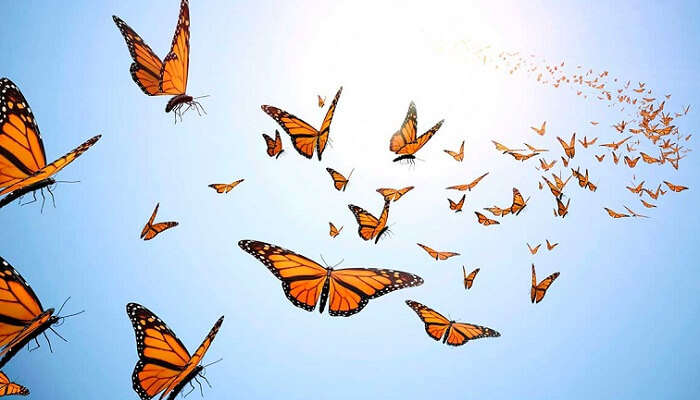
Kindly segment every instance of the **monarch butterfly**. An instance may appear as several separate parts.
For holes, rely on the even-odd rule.
[[[600,147],[606,147],[611,148],[611,149],[616,151],[623,144],[632,137],[631,135],[627,137],[618,142],[607,143],[605,144],[601,144]]]
[[[463,185],[459,185],[449,186],[445,189],[450,190],[450,189],[454,190],[458,190],[462,192],[466,190],[470,191],[471,192],[474,187],[479,184],[480,181],[486,177],[489,173],[488,172],[470,182]]]
[[[211,184],[207,186],[216,190],[216,192],[220,194],[224,193],[228,193],[239,184],[244,181],[244,179],[240,179],[229,184]]]
[[[640,214],[637,213],[626,206],[623,207],[630,213],[632,217],[636,217],[649,218],[648,216]]]
[[[630,215],[619,213],[616,212],[608,208],[604,207],[604,209],[609,215],[611,217],[615,219],[627,217],[630,217]]]
[[[404,121],[400,129],[391,136],[390,143],[390,150],[399,156],[392,160],[395,162],[403,160],[411,160],[415,159],[415,153],[423,147],[441,127],[444,122],[444,119],[440,121],[422,135],[417,136],[417,113],[415,103],[411,102]]]
[[[318,101],[318,106],[319,108],[323,108],[325,104],[326,97],[324,95],[323,99],[320,95],[317,95]]]
[[[480,268],[475,269],[467,275],[467,274],[465,269],[463,265],[464,285],[465,289],[468,290],[472,287],[474,280],[476,276],[480,270]]]
[[[564,166],[564,167],[568,167],[569,161],[569,159],[562,156],[561,159]]]
[[[656,208],[656,205],[652,204],[647,202],[642,199],[640,199],[641,203],[647,208]]]
[[[593,192],[597,191],[597,186],[590,182],[589,180],[588,169],[586,169],[585,174],[585,175],[580,173],[579,169],[574,170],[572,167],[572,176],[576,177],[578,179],[580,187],[586,189],[586,188]]]
[[[544,297],[548,289],[552,284],[556,280],[560,274],[559,272],[555,272],[544,279],[538,284],[537,282],[535,268],[534,264],[532,264],[532,275],[531,298],[531,303],[539,303]]]
[[[343,228],[343,226],[340,227],[340,229],[336,228],[334,224],[331,222],[329,222],[330,232],[329,230],[329,235],[333,238],[337,237],[339,235]]]
[[[452,346],[458,346],[463,345],[471,340],[487,337],[499,337],[500,333],[492,329],[477,325],[449,320],[439,313],[420,303],[410,300],[406,300],[406,304],[415,312],[424,323],[427,334],[436,341],[442,340],[442,342]]]
[[[639,160],[640,158],[641,157],[637,157],[633,159],[631,159],[627,156],[624,156],[624,161],[626,165],[630,168],[634,168]]]
[[[450,199],[448,198],[449,205],[450,209],[455,211],[455,213],[463,211],[462,210],[462,209],[465,199],[466,195],[467,194],[463,195],[460,201],[456,203]]]
[[[537,133],[538,135],[543,136],[545,135],[546,131],[546,121],[544,121],[539,129],[535,127],[531,126],[530,129]]]
[[[526,206],[529,199],[525,200],[520,192],[517,188],[513,188],[513,199],[512,204],[510,210],[511,213],[517,216]]]
[[[554,249],[559,243],[557,243],[551,244],[547,238],[546,240],[546,244],[548,251],[550,251]]]
[[[500,143],[493,140],[491,140],[492,142],[495,146],[496,150],[503,152],[503,154],[511,152],[513,152],[526,151],[523,149],[511,149],[505,146]]]
[[[542,152],[546,152],[550,150],[546,149],[540,149],[530,145],[526,143],[524,143],[527,148],[532,152],[538,153]]]
[[[540,154],[539,152],[535,152],[527,154],[523,154],[515,152],[509,152],[506,154],[508,154],[514,157],[517,161],[521,161],[523,162],[527,160],[532,157],[536,156]]]
[[[51,194],[50,187],[57,181],[52,177],[85,152],[100,139],[101,135],[94,136],[70,152],[47,165],[43,142],[40,133],[39,128],[29,105],[17,86],[7,78],[0,78],[0,196],[6,195],[0,202],[0,208],[30,192],[41,191],[46,187]]]
[[[659,164],[663,162],[661,161],[663,160],[652,157],[647,154],[643,152],[640,152],[640,154],[642,158],[643,161],[648,164],[659,163]]]
[[[566,205],[563,204],[560,197],[556,197],[557,204],[557,208],[555,211],[555,216],[557,215],[562,217],[563,218],[568,214],[568,210],[570,203],[570,197],[568,200]]]
[[[557,138],[565,152],[566,156],[570,159],[574,158],[575,154],[575,142],[576,142],[575,138],[576,134],[574,133],[571,138],[568,144],[563,139],[558,136],[557,137]]]
[[[150,96],[173,95],[166,105],[165,112],[174,111],[176,118],[192,108],[199,112],[204,110],[196,99],[186,93],[188,80],[189,58],[190,20],[188,0],[182,0],[177,24],[169,53],[162,61],[134,30],[118,17],[113,14],[113,19],[124,38],[133,61],[130,68],[132,78],[144,93]]]
[[[529,243],[526,243],[527,246],[531,254],[534,255],[537,253],[541,245],[542,244],[539,244],[535,247],[534,248],[529,245]]]
[[[614,124],[613,126],[619,133],[623,133],[625,129],[627,123],[623,120],[618,124]]]
[[[342,85],[337,92],[327,112],[319,130],[317,130],[307,123],[299,118],[283,110],[272,106],[266,105],[261,106],[262,110],[275,120],[291,138],[294,147],[298,153],[311,160],[315,150],[319,161],[321,160],[324,150],[329,139],[330,127],[338,101],[343,89]]]
[[[689,188],[685,186],[677,185],[673,184],[667,181],[663,181],[663,183],[667,185],[670,190],[674,192],[680,192],[688,189]]]
[[[538,189],[541,190],[543,189],[543,185],[542,182],[538,182]]]
[[[613,151],[612,153],[611,151],[613,158],[614,164],[617,165],[619,161],[619,156]]]
[[[399,289],[421,285],[424,281],[421,277],[405,272],[385,269],[365,268],[349,268],[341,269],[325,268],[313,261],[292,251],[264,242],[249,240],[241,240],[237,245],[266,266],[282,283],[282,288],[290,302],[294,305],[307,311],[313,311],[320,299],[319,312],[322,313],[328,303],[328,315],[348,317],[361,311],[370,300]]]
[[[175,227],[180,223],[174,221],[154,223],[155,218],[159,208],[159,204],[158,202],[152,214],[147,223],[144,227],[141,233],[140,238],[144,240],[151,240],[160,233],[166,230]]]
[[[334,183],[336,190],[341,191],[345,191],[350,178],[354,170],[353,168],[350,173],[346,179],[343,175],[331,168],[325,168],[330,175]]]
[[[602,162],[604,159],[606,155],[607,154],[603,154],[601,155],[594,155],[598,162]]]
[[[383,188],[375,190],[383,196],[385,201],[398,201],[401,197],[414,188],[414,186],[409,186],[401,189]]]
[[[484,210],[490,211],[494,216],[498,216],[502,217],[509,214],[510,212],[510,208],[501,209],[501,208],[497,206],[495,206],[488,208],[484,208]]]
[[[385,200],[385,203],[381,214],[378,219],[368,212],[360,207],[351,204],[347,207],[353,212],[359,226],[358,231],[359,236],[364,240],[368,240],[375,239],[375,245],[379,240],[380,238],[387,230],[386,224],[388,219],[389,207],[390,202]]]
[[[440,252],[433,249],[425,245],[418,243],[417,244],[417,245],[427,252],[431,258],[433,258],[436,260],[445,260],[451,257],[460,255],[459,253],[453,252]]]
[[[463,161],[464,155],[464,145],[465,141],[462,141],[460,148],[461,149],[457,152],[449,150],[445,150],[443,151],[453,157],[456,161],[461,162]]]
[[[583,141],[579,140],[579,142],[584,148],[588,148],[588,146],[595,144],[598,138],[596,137],[591,140],[592,141],[587,141],[587,137],[585,135]]]
[[[0,370],[0,397],[14,395],[20,395],[25,396],[29,394],[29,390],[25,387],[18,384],[10,381],[8,377],[2,372]]]
[[[183,344],[166,324],[152,312],[143,306],[135,303],[128,303],[126,307],[126,312],[133,326],[139,359],[132,374],[132,387],[142,400],[149,400],[161,392],[160,400],[167,395],[169,400],[173,400],[186,384],[190,383],[194,378],[196,382],[198,376],[206,380],[202,373],[204,366],[199,365],[215,337],[223,321],[223,315],[219,318],[196,351],[192,356]]]
[[[541,158],[539,159],[541,167],[543,171],[547,171],[553,167],[557,162],[557,160],[554,160],[549,163],[548,164],[544,158]]]
[[[660,185],[659,185],[656,190],[657,191],[653,192],[650,190],[645,188],[643,189],[646,194],[653,199],[656,200],[658,199],[659,195],[662,195],[666,192],[664,192],[660,189]]]
[[[481,225],[487,226],[495,224],[499,224],[501,223],[497,221],[492,219],[487,218],[487,217],[480,213],[475,211],[477,218],[478,223],[483,224]]]
[[[267,148],[267,152],[268,156],[278,158],[284,151],[282,147],[282,143],[280,135],[278,130],[275,130],[275,139],[273,139],[269,136],[265,134],[261,134],[266,142]]]
[[[598,125],[600,123],[596,121],[590,121],[590,124],[594,126]]]

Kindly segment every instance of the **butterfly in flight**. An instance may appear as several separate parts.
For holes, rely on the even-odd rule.
[[[645,215],[639,214],[629,208],[630,207],[625,206],[624,207],[630,214],[633,217],[649,218],[649,217]]]
[[[539,160],[540,162],[541,168],[543,171],[547,171],[553,167],[557,162],[557,160],[554,160],[549,163],[548,164],[544,158],[540,158]]]
[[[648,164],[652,164],[656,163],[661,164],[663,161],[663,156],[659,159],[652,157],[647,154],[643,152],[640,152],[640,154],[642,158],[643,161]]]
[[[318,101],[318,106],[319,108],[323,108],[325,104],[326,99],[325,95],[323,98],[319,95],[317,95]]]
[[[614,219],[629,217],[631,216],[629,215],[616,212],[615,211],[608,208],[604,207],[604,209],[609,215],[611,217]]]
[[[29,394],[29,390],[25,387],[18,384],[10,381],[8,377],[2,372],[0,370],[0,397],[6,396],[17,395],[25,396]]]
[[[559,243],[557,243],[551,244],[547,238],[546,243],[546,244],[548,251],[552,251]]]
[[[624,156],[624,161],[626,165],[630,168],[634,168],[639,160],[640,158],[641,157],[637,157],[633,159],[632,159],[627,156]]]
[[[361,311],[370,300],[399,289],[421,285],[424,281],[421,277],[405,272],[386,269],[364,268],[348,268],[340,269],[326,268],[311,260],[292,251],[264,242],[249,240],[241,240],[238,244],[244,250],[266,266],[282,283],[282,288],[290,302],[294,305],[307,311],[313,311],[318,303],[321,314],[328,303],[328,315],[348,317]]]
[[[158,202],[152,214],[147,223],[144,227],[141,233],[140,238],[144,240],[151,240],[160,233],[166,230],[175,227],[180,223],[174,221],[154,223],[155,218],[159,208],[159,204]]]
[[[411,160],[415,159],[415,153],[421,149],[432,137],[440,128],[444,122],[444,119],[440,121],[422,135],[417,136],[417,113],[415,103],[411,102],[404,121],[400,129],[392,135],[389,146],[391,151],[398,155],[393,161],[395,162],[403,160]]]
[[[278,158],[284,152],[280,135],[278,130],[275,130],[275,140],[266,134],[261,134],[266,142],[267,148],[267,152],[268,156]]]
[[[414,188],[414,186],[408,186],[401,189],[386,188],[382,188],[375,190],[383,196],[385,201],[398,201],[401,197]]]
[[[478,223],[483,224],[481,225],[487,226],[495,224],[499,224],[501,223],[497,221],[492,219],[487,218],[487,217],[480,213],[475,211],[477,218]]]
[[[495,146],[496,150],[503,152],[503,154],[513,152],[526,151],[523,149],[511,149],[504,145],[500,143],[493,140],[492,141],[492,142]]]
[[[347,207],[353,212],[358,224],[358,235],[364,240],[368,240],[375,239],[375,244],[378,242],[382,235],[386,232],[388,228],[386,225],[388,219],[389,207],[390,202],[386,200],[381,214],[379,218],[374,217],[372,214],[360,207],[351,204]]]
[[[510,208],[507,208],[503,209],[497,206],[492,206],[494,207],[484,208],[484,210],[491,212],[494,216],[498,216],[502,217],[506,215],[510,214]]]
[[[418,243],[417,244],[417,245],[427,252],[431,258],[433,258],[436,260],[445,260],[451,257],[460,255],[459,253],[453,252],[440,252],[433,249],[425,245]]]
[[[477,268],[468,274],[467,275],[466,270],[463,265],[463,272],[464,288],[467,290],[471,289],[473,283],[476,276],[480,270],[480,268]]]
[[[547,149],[540,149],[530,145],[528,143],[524,143],[527,148],[532,152],[537,153],[546,152],[550,151]]]
[[[460,150],[457,152],[449,150],[445,150],[443,151],[453,157],[456,161],[461,162],[463,161],[464,155],[464,145],[465,141],[461,142]]]
[[[464,204],[466,196],[466,193],[465,196],[464,194],[459,202],[455,202],[448,198],[449,205],[450,209],[455,211],[455,213],[463,211],[462,210],[462,208]]]
[[[688,189],[689,188],[685,186],[677,185],[673,184],[667,181],[663,181],[663,183],[667,185],[670,190],[674,192],[680,192]]]
[[[513,188],[513,200],[510,209],[511,214],[518,215],[526,206],[529,199],[524,199],[520,192],[517,188]]]
[[[539,152],[535,152],[527,154],[523,154],[515,152],[510,152],[506,153],[508,154],[515,158],[515,160],[524,162],[525,161],[532,157],[536,156],[540,154]]]
[[[311,159],[315,151],[320,162],[324,150],[329,139],[330,127],[335,111],[337,104],[343,88],[340,87],[327,111],[324,119],[319,130],[317,130],[307,123],[299,118],[285,111],[273,106],[265,105],[261,106],[262,110],[275,120],[291,138],[294,147],[298,153],[307,158]]]
[[[603,154],[601,155],[594,155],[598,162],[602,162],[604,159],[606,155],[607,154]]]
[[[181,341],[165,323],[152,312],[143,306],[135,303],[129,303],[126,307],[126,312],[133,326],[139,359],[132,374],[132,385],[134,390],[139,396],[141,400],[149,400],[161,392],[160,400],[167,396],[169,400],[173,400],[186,384],[201,377],[206,381],[203,372],[205,366],[199,365],[219,330],[224,318],[223,316],[219,318],[196,351],[192,356]]]
[[[645,201],[642,199],[640,199],[641,203],[647,208],[656,208],[656,205],[650,203]]]
[[[101,135],[95,136],[82,144],[70,152],[47,165],[43,143],[37,123],[27,102],[17,86],[7,78],[0,78],[0,196],[6,195],[0,202],[0,208],[29,193],[33,193],[35,200],[36,195],[35,191],[39,190],[43,196],[43,187],[51,193],[51,186],[58,182],[52,177],[85,152],[100,139]]]
[[[564,166],[564,167],[568,167],[569,161],[569,159],[562,156],[561,159]]]
[[[548,289],[551,285],[558,277],[561,273],[556,272],[543,279],[538,285],[536,276],[535,267],[532,263],[532,275],[531,298],[531,303],[539,303],[544,297]]]
[[[586,136],[584,136],[584,140],[583,141],[579,140],[579,142],[584,148],[588,148],[588,146],[595,144],[598,138],[596,137],[594,138],[590,141],[588,141]]]
[[[449,320],[439,313],[420,303],[410,300],[406,300],[406,304],[415,312],[424,323],[427,334],[436,341],[442,340],[442,342],[452,346],[458,346],[463,345],[471,340],[488,337],[499,337],[500,333],[490,328],[468,323],[457,322],[453,320]]]
[[[182,0],[177,24],[169,53],[162,61],[134,30],[118,17],[113,15],[114,21],[124,38],[133,61],[130,68],[132,78],[146,95],[152,96],[169,95],[173,96],[166,105],[165,112],[174,112],[176,120],[193,107],[198,113],[205,112],[202,106],[191,96],[186,93],[188,79],[190,44],[190,20],[188,0]]]
[[[557,138],[565,152],[566,156],[570,159],[574,158],[575,154],[575,152],[576,134],[574,133],[571,138],[569,143],[565,142],[563,139],[558,136],[557,137]]]
[[[338,172],[331,168],[326,168],[326,170],[330,175],[333,181],[336,190],[341,191],[345,191],[350,178],[354,170],[355,169],[351,170],[351,171],[347,178]]]
[[[534,255],[537,253],[541,245],[542,244],[539,244],[535,247],[534,248],[529,245],[529,243],[526,243],[527,246],[531,254]]]
[[[563,219],[568,213],[568,211],[571,199],[569,198],[565,206],[560,197],[556,198],[557,203],[557,207],[554,211],[555,216],[561,216]]]
[[[544,121],[539,129],[535,127],[531,126],[530,129],[534,131],[536,133],[541,136],[544,136],[546,132],[546,121]]]
[[[615,151],[617,151],[622,144],[623,144],[633,136],[629,136],[625,138],[618,142],[607,143],[605,144],[601,144],[600,147],[607,147]]]
[[[228,193],[239,184],[244,181],[244,179],[240,179],[229,184],[223,184],[219,183],[213,184],[207,186],[213,189],[217,191],[216,192],[220,194],[224,193]]]
[[[331,222],[329,222],[329,226],[330,230],[329,233],[330,237],[334,238],[338,236],[342,230],[343,228],[343,226],[342,225],[339,229]]]
[[[572,176],[573,176],[578,179],[580,187],[586,189],[586,188],[593,192],[597,191],[597,186],[590,182],[589,178],[588,169],[586,169],[585,174],[585,175],[580,173],[579,169],[574,170],[572,167]]]
[[[470,191],[485,177],[490,173],[488,172],[487,172],[482,175],[478,177],[471,182],[466,184],[450,186],[445,189],[449,190],[468,191]]]

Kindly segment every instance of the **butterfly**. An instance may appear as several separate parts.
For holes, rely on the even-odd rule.
[[[466,190],[471,191],[483,178],[489,174],[489,172],[487,172],[475,179],[471,182],[467,184],[450,186],[445,189],[449,190],[451,189],[454,190],[464,191]]]
[[[344,88],[340,87],[327,111],[324,119],[319,130],[317,130],[307,123],[299,118],[285,111],[273,106],[265,105],[261,106],[262,110],[275,120],[291,138],[294,147],[298,153],[307,158],[311,159],[315,151],[320,162],[327,143],[329,139],[330,127],[338,101],[343,89]]]
[[[531,126],[530,129],[537,133],[537,134],[541,136],[545,135],[546,131],[546,121],[544,121],[539,129]]]
[[[423,147],[441,127],[444,122],[444,119],[440,121],[422,135],[417,136],[417,112],[414,102],[411,102],[404,121],[400,129],[391,136],[390,143],[390,150],[399,156],[392,160],[395,162],[403,160],[411,160],[415,159],[415,153]]]
[[[627,217],[630,217],[630,215],[619,213],[616,212],[608,208],[604,208],[604,209],[610,216],[611,217],[615,219]]]
[[[586,175],[579,173],[579,169],[575,170],[572,167],[572,176],[576,177],[578,179],[580,187],[586,189],[586,188],[593,192],[597,191],[597,186],[590,182],[588,173],[588,169],[586,169],[585,174]]]
[[[325,104],[326,97],[323,97],[323,98],[319,95],[317,95],[318,99],[318,106],[319,108],[323,108]]]
[[[415,312],[424,323],[427,334],[436,341],[442,340],[442,342],[452,346],[458,346],[463,345],[471,340],[487,337],[499,337],[501,333],[489,328],[472,324],[453,321],[449,320],[439,313],[420,303],[410,300],[406,300],[406,304]]]
[[[165,112],[174,111],[176,118],[192,108],[198,111],[204,111],[196,99],[186,93],[188,78],[189,58],[190,20],[188,0],[182,0],[177,24],[169,53],[161,60],[136,32],[117,16],[112,17],[124,38],[133,61],[130,68],[132,78],[146,95],[150,96],[173,95],[166,105]]]
[[[604,154],[600,155],[594,155],[595,157],[598,161],[598,162],[602,162],[606,155],[607,154]]]
[[[624,156],[624,161],[626,165],[630,168],[634,168],[639,160],[640,158],[641,157],[637,157],[633,159],[631,159],[627,156]]]
[[[487,226],[495,224],[499,224],[501,223],[497,221],[492,219],[487,218],[487,217],[480,213],[475,211],[477,218],[478,223],[483,224],[481,225]]]
[[[526,243],[527,246],[531,254],[534,255],[537,253],[541,245],[542,244],[539,244],[535,247],[534,248],[529,245],[529,243]]]
[[[685,186],[677,185],[673,184],[667,181],[663,181],[663,183],[667,185],[670,190],[674,192],[680,192],[689,188]]]
[[[557,138],[565,152],[566,156],[570,159],[574,158],[575,154],[575,142],[576,142],[575,138],[576,134],[574,133],[571,138],[570,142],[568,144],[561,138],[557,136]]]
[[[571,198],[570,200],[569,198],[566,205],[564,205],[560,197],[557,197],[556,202],[557,200],[557,209],[553,211],[555,211],[555,216],[560,216],[563,218],[568,214],[568,210]]]
[[[542,170],[547,171],[553,167],[557,162],[557,160],[550,161],[552,162],[548,164],[544,158],[541,158],[539,159]]]
[[[636,217],[649,218],[648,216],[640,214],[637,213],[626,206],[623,207],[629,212],[632,217]]]
[[[526,206],[529,199],[525,200],[517,188],[513,188],[513,199],[512,204],[510,208],[511,213],[517,216]]]
[[[383,188],[375,190],[383,196],[385,201],[398,201],[401,197],[414,188],[414,186],[409,186],[401,189]]]
[[[475,269],[467,275],[467,274],[465,269],[463,265],[464,285],[464,286],[466,290],[471,289],[474,280],[476,276],[480,270],[480,268]]]
[[[29,394],[29,390],[25,387],[18,384],[10,381],[8,377],[2,372],[0,370],[0,397],[7,396],[16,395],[20,395],[25,396]]]
[[[652,204],[647,202],[642,199],[640,199],[640,200],[645,207],[648,208],[656,208],[656,205]]]
[[[436,260],[445,260],[451,257],[460,255],[459,253],[453,252],[440,252],[433,249],[425,245],[418,243],[417,244],[417,245],[427,252],[430,256],[430,257],[435,259]]]
[[[527,160],[532,157],[539,155],[541,153],[535,152],[527,154],[523,154],[515,152],[508,152],[507,154],[511,155],[513,157],[518,161],[522,161],[523,162]]]
[[[444,150],[446,153],[453,157],[456,161],[461,162],[463,161],[464,155],[464,145],[465,141],[463,141],[460,147],[460,148],[459,152],[455,152],[450,150]]]
[[[333,238],[339,235],[340,235],[340,231],[344,230],[343,229],[342,225],[339,230],[337,227],[336,229],[335,224],[334,226],[332,222],[329,222],[328,225],[330,225],[330,230],[331,228],[329,235]]]
[[[584,148],[588,148],[588,146],[595,144],[598,138],[596,137],[594,138],[590,141],[587,140],[586,136],[584,136],[584,140],[583,141],[579,140],[579,144],[580,142]]]
[[[368,240],[375,239],[375,245],[379,240],[380,238],[387,230],[386,224],[388,219],[389,207],[390,202],[385,200],[385,203],[381,214],[378,219],[368,212],[360,207],[351,204],[347,207],[353,212],[359,226],[358,231],[359,236],[364,240]]]
[[[212,188],[217,191],[216,192],[220,194],[224,193],[228,193],[239,184],[244,181],[244,179],[240,179],[229,184],[219,184],[221,183],[207,185],[209,186],[208,187]]]
[[[498,151],[502,151],[504,154],[507,153],[513,152],[526,151],[523,149],[511,149],[505,146],[500,143],[493,140],[492,141]]]
[[[345,191],[350,178],[354,170],[353,168],[350,173],[346,179],[343,175],[331,168],[326,168],[326,170],[330,175],[333,181],[336,190],[341,191]]]
[[[527,148],[532,152],[538,153],[543,152],[547,152],[550,150],[546,149],[540,149],[530,145],[528,143],[524,143]]]
[[[546,243],[546,244],[548,251],[554,250],[553,249],[560,243],[557,243],[551,244],[547,238]]]
[[[129,303],[126,307],[126,312],[133,326],[139,360],[136,364],[132,376],[132,387],[142,400],[149,400],[161,392],[160,400],[167,396],[169,400],[175,399],[184,386],[199,376],[204,378],[202,372],[204,368],[200,363],[218,332],[224,317],[219,318],[196,351],[192,356],[183,344],[166,324],[152,312],[143,306],[135,303]]]
[[[159,203],[158,202],[152,214],[147,223],[144,227],[141,233],[140,238],[144,240],[151,240],[160,233],[166,230],[175,227],[180,223],[174,221],[168,222],[160,222],[154,224],[154,220],[158,211],[159,207]]]
[[[264,264],[282,283],[282,288],[290,302],[294,305],[307,311],[313,311],[320,299],[319,312],[323,312],[328,302],[328,313],[332,316],[350,316],[359,312],[366,306],[369,300],[379,297],[395,290],[423,285],[423,278],[406,272],[385,269],[365,268],[349,268],[341,269],[325,268],[313,261],[299,254],[274,245],[252,240],[241,240],[238,244],[245,251]]]
[[[266,142],[267,148],[267,152],[268,156],[278,158],[284,151],[282,147],[282,143],[280,135],[278,130],[275,130],[275,139],[273,139],[269,136],[265,134],[262,135]]]
[[[643,152],[640,152],[640,154],[642,158],[643,161],[648,164],[659,163],[659,164],[662,163],[662,159],[658,159],[650,156],[647,154]]]
[[[6,195],[0,202],[0,208],[6,205],[28,193],[39,190],[43,193],[43,188],[47,188],[51,194],[51,186],[57,181],[52,177],[85,152],[100,139],[101,135],[94,136],[70,152],[47,165],[43,142],[40,133],[39,128],[29,105],[17,86],[7,78],[0,78],[0,196]]]
[[[456,203],[450,199],[448,198],[450,209],[455,211],[455,213],[457,212],[461,212],[465,199],[466,195],[467,194],[463,195],[460,201]]]
[[[611,151],[613,158],[614,164],[616,164],[617,165],[619,161],[619,156],[613,151],[612,153]]]
[[[619,147],[632,137],[631,135],[627,137],[618,142],[614,142],[605,144],[601,144],[600,147],[606,147],[611,148],[611,149],[616,151]]]
[[[539,303],[544,297],[548,289],[551,285],[558,277],[560,274],[559,272],[555,272],[544,279],[538,284],[537,282],[535,268],[534,264],[532,264],[532,275],[531,298],[531,303]]]
[[[568,167],[569,161],[569,159],[565,158],[562,156],[561,159],[563,163],[564,167]]]
[[[590,121],[590,124],[594,126],[598,125],[600,123],[596,121]]]
[[[502,217],[506,215],[510,214],[510,208],[501,209],[501,208],[497,206],[495,206],[488,208],[484,208],[484,210],[490,211],[494,216],[498,216]]]

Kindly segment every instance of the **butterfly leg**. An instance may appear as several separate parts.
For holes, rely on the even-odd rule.
[[[195,388],[191,381],[190,380],[189,384],[191,387],[191,388],[187,393],[183,394],[184,399],[185,398],[195,390]]]
[[[44,331],[43,335],[45,338],[47,342],[51,353],[53,353],[52,346],[50,341],[48,337]]]
[[[203,398],[203,388],[200,381],[199,381],[196,376],[194,379],[197,383],[199,386],[200,390],[200,394]]]
[[[53,207],[56,208],[55,198],[53,194],[53,192],[50,187],[51,186],[47,186],[47,190],[51,196]]]
[[[29,351],[32,352],[40,348],[40,344],[37,339],[38,338],[34,338],[34,341],[36,345],[36,347],[30,348]]]
[[[205,375],[201,374],[199,376],[206,382],[210,389],[211,387],[212,389],[212,385],[209,382],[207,378],[206,379]]]
[[[43,210],[46,198],[45,197],[44,192],[43,194],[43,189],[41,189],[40,194],[41,192],[42,199],[42,203],[40,212],[43,214]]]

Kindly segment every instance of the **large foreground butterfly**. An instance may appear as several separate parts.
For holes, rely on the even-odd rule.
[[[0,196],[7,195],[0,202],[0,208],[28,193],[48,188],[56,182],[53,176],[85,152],[100,139],[101,135],[95,136],[62,157],[47,165],[43,143],[37,123],[27,102],[17,86],[7,78],[0,78]]]
[[[422,135],[417,136],[417,113],[415,103],[411,102],[405,119],[400,129],[391,136],[390,143],[390,150],[398,155],[393,161],[395,162],[403,160],[411,160],[415,159],[415,153],[423,147],[442,126],[444,119],[440,121]]]
[[[310,259],[291,251],[274,245],[252,240],[241,240],[238,244],[242,249],[259,260],[282,282],[282,287],[287,297],[294,305],[307,311],[313,311],[320,299],[319,312],[323,312],[327,303],[330,316],[350,316],[359,312],[366,306],[369,300],[399,289],[422,285],[423,279],[416,275],[404,272],[385,269],[363,268],[349,268],[341,269],[325,268]]]
[[[179,223],[174,221],[153,223],[157,214],[159,208],[159,204],[158,202],[152,214],[147,223],[142,230],[140,238],[144,240],[151,240],[161,232],[179,225]]]
[[[173,95],[166,105],[165,112],[175,111],[176,118],[191,108],[199,111],[204,111],[200,104],[191,96],[186,94],[188,78],[189,58],[190,21],[188,0],[182,0],[177,24],[169,53],[162,61],[133,29],[117,16],[112,17],[124,38],[133,61],[130,68],[132,78],[138,85],[144,93],[150,96],[165,95]]]
[[[139,359],[132,374],[132,382],[133,388],[142,400],[149,400],[161,392],[160,400],[167,396],[169,400],[173,400],[186,384],[200,376],[204,366],[199,365],[217,333],[225,317],[220,317],[194,354],[190,355],[187,349],[168,326],[164,322],[148,309],[136,303],[129,303],[126,307],[127,314],[131,321],[134,331]]]
[[[294,147],[298,153],[311,160],[315,150],[320,161],[329,138],[330,127],[338,101],[343,89],[341,85],[328,110],[319,130],[317,130],[307,123],[299,118],[287,112],[276,107],[265,105],[261,106],[262,110],[275,120],[290,136]]]
[[[539,303],[544,297],[548,289],[551,285],[558,277],[561,273],[556,272],[543,279],[538,285],[536,276],[535,267],[532,263],[532,275],[531,298],[531,303]]]
[[[14,395],[20,395],[25,396],[29,394],[29,390],[25,387],[18,384],[10,381],[8,377],[2,372],[0,370],[0,397]]]
[[[364,240],[368,240],[375,239],[375,244],[379,241],[380,237],[386,232],[388,228],[386,225],[388,219],[389,207],[390,201],[386,200],[381,214],[379,218],[374,217],[372,214],[360,207],[351,204],[347,207],[353,212],[358,224],[358,235]]]
[[[488,337],[499,337],[500,333],[492,329],[477,325],[449,320],[439,313],[420,303],[410,300],[406,300],[406,304],[413,309],[419,317],[425,324],[425,330],[430,337],[437,341],[442,339],[442,342],[452,346],[459,346],[465,344],[470,340]]]

